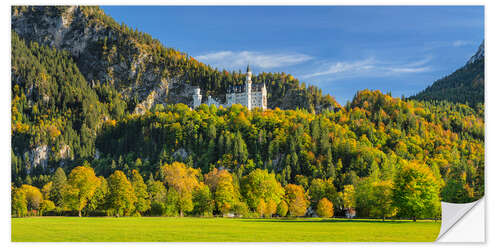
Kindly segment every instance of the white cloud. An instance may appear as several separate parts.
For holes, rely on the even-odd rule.
[[[313,73],[302,75],[301,77],[306,79],[309,78],[313,78],[321,76],[329,76],[337,79],[359,77],[376,77],[425,72],[432,70],[432,68],[426,65],[431,61],[432,57],[429,56],[420,60],[401,63],[395,62],[389,62],[376,60],[374,57],[362,60],[346,62],[327,62],[323,64],[324,65],[317,68],[321,69]]]
[[[424,58],[423,59],[412,62],[409,62],[405,64],[406,66],[411,67],[416,67],[425,65],[429,63],[433,58],[433,57],[429,55]]]
[[[475,43],[471,41],[459,40],[457,40],[453,42],[452,45],[452,46],[456,47],[460,47],[470,45],[474,45]]]
[[[326,75],[336,74],[346,72],[357,72],[369,70],[373,68],[374,64],[374,60],[373,58],[369,58],[361,61],[349,62],[336,62],[330,65],[324,70],[302,76],[304,78],[308,78]]]
[[[411,68],[407,68],[401,67],[403,68],[388,68],[386,69],[392,72],[399,73],[416,73],[429,71],[432,68],[428,67],[423,67]]]
[[[245,67],[248,63],[258,68],[267,69],[298,64],[312,59],[312,57],[301,53],[269,53],[250,51],[241,51],[237,52],[231,51],[221,51],[202,55],[194,57],[198,60],[216,67],[222,68],[233,69]]]

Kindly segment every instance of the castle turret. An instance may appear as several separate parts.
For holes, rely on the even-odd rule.
[[[247,67],[246,78],[246,88],[247,86],[246,90],[247,92],[251,92],[252,82],[252,78],[251,80],[252,74],[252,73],[250,69],[250,68],[249,64]]]
[[[262,105],[262,109],[265,110],[267,109],[267,93],[266,84],[264,83],[263,82],[261,90],[261,95],[262,99],[261,101]]]
[[[201,91],[199,87],[198,87],[194,89],[193,100],[193,107],[196,108],[201,105],[202,97],[202,95],[200,93]]]

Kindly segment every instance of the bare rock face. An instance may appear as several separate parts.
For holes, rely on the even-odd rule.
[[[166,104],[168,99],[168,93],[169,87],[168,83],[164,78],[159,85],[155,87],[154,88],[144,100],[135,107],[134,112],[136,114],[143,114],[148,110],[149,110],[158,104]]]
[[[135,112],[142,113],[158,104],[173,103],[181,102],[190,105],[192,92],[174,73],[168,71],[167,66],[159,62],[155,62],[152,54],[152,50],[133,37],[120,30],[120,26],[113,26],[94,16],[105,14],[98,8],[82,7],[78,6],[64,7],[53,7],[36,6],[27,8],[20,11],[14,10],[11,18],[12,30],[28,41],[32,41],[55,48],[68,51],[74,59],[88,83],[95,83],[99,82],[112,84],[122,95],[126,99],[137,98],[138,102]],[[168,93],[171,88],[177,91],[172,94]]]
[[[172,81],[168,86],[169,90],[169,94],[168,103],[181,103],[188,104],[188,105],[192,104],[193,100],[192,96],[196,87],[186,84],[184,84],[178,81]]]
[[[40,167],[44,169],[48,168],[48,161],[51,154],[54,155],[64,161],[61,161],[62,164],[65,160],[74,160],[71,149],[69,145],[62,145],[59,151],[53,152],[48,145],[39,145],[31,150],[28,155],[29,157],[29,164],[28,169],[36,168]]]
[[[73,160],[74,158],[72,154],[71,155],[71,150],[70,146],[65,144],[66,145],[61,146],[60,150],[59,151],[59,157],[63,160],[69,159]]]
[[[85,17],[78,7],[72,6],[67,7],[64,11],[58,11],[49,7],[37,6],[39,7],[30,7],[29,11],[17,13],[13,13],[12,18],[12,29],[25,39],[35,41],[41,44],[60,49],[65,49],[73,55],[77,55],[84,52],[92,42],[97,41],[105,36],[110,35],[103,27],[98,25],[91,27],[85,26]]]
[[[48,164],[48,162],[50,151],[49,147],[46,145],[41,145],[29,151],[29,161],[31,165],[30,168],[39,167],[46,168]]]

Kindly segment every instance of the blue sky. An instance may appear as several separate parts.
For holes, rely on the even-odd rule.
[[[249,62],[254,72],[289,72],[302,82],[320,87],[324,92],[333,95],[341,105],[351,99],[359,89],[379,89],[384,92],[390,91],[393,96],[412,95],[423,89],[434,81],[463,66],[484,39],[484,8],[480,6],[324,6],[313,7],[293,6],[242,6],[179,6],[102,6],[105,12],[119,22],[148,33],[162,42],[165,46],[175,48],[219,69],[244,70]]]

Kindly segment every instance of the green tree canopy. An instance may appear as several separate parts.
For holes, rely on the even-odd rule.
[[[61,168],[57,168],[52,178],[53,186],[53,187],[50,194],[50,199],[58,206],[62,206],[63,204],[63,197],[62,193],[67,183],[67,178],[65,173],[63,169]]]
[[[165,183],[178,194],[177,207],[182,218],[184,212],[189,212],[193,210],[192,192],[200,186],[199,179],[201,175],[199,169],[194,169],[189,167],[183,163],[175,162],[171,164],[165,164],[161,169],[162,174],[164,177]]]
[[[87,204],[94,194],[95,191],[100,184],[100,179],[96,177],[93,169],[89,167],[85,166],[78,166],[71,171],[69,175],[68,182],[69,186],[73,191],[73,195],[75,195],[76,203],[72,204],[74,209],[78,211],[79,216],[81,217],[81,211]]]
[[[409,162],[404,164],[395,177],[393,199],[395,204],[399,209],[398,214],[401,216],[406,216],[411,218],[415,221],[417,218],[430,217],[435,215],[436,207],[440,207],[439,190],[439,185],[432,172],[426,165],[414,162]]]
[[[250,208],[256,210],[261,199],[265,202],[272,200],[277,204],[283,199],[284,191],[280,184],[276,179],[274,174],[267,173],[268,171],[260,169],[254,169],[249,175],[242,178],[242,192],[245,197]]]
[[[137,199],[134,192],[132,185],[123,172],[117,169],[108,179],[109,189],[109,207],[112,211],[114,215],[118,216],[129,215],[136,209],[134,205]]]
[[[386,218],[394,215],[397,211],[396,207],[394,206],[392,196],[393,198],[393,188],[394,184],[390,179],[385,181],[375,182],[372,183],[373,193],[373,200],[371,204],[371,210],[370,215],[376,217],[382,217],[384,221]]]
[[[134,190],[135,195],[137,199],[134,205],[136,210],[140,215],[150,209],[151,205],[151,201],[150,201],[148,192],[147,191],[147,186],[144,182],[142,177],[137,170],[132,170],[132,172],[131,183]]]
[[[337,192],[332,180],[333,179],[326,179],[328,180],[321,179],[315,178],[317,179],[313,179],[309,187],[308,193],[309,193],[311,204],[314,208],[316,208],[318,203],[322,198],[326,198],[330,201],[335,201],[337,197]]]

